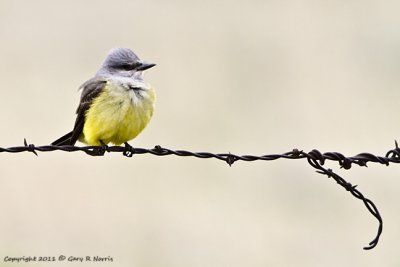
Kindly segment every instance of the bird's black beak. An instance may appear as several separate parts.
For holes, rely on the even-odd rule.
[[[138,65],[140,66],[135,69],[138,71],[143,71],[153,67],[157,65],[152,63],[147,63],[143,62],[143,63],[140,64],[142,65]]]

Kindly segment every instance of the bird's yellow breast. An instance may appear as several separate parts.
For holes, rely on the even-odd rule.
[[[90,145],[98,145],[112,143],[119,145],[136,137],[146,126],[149,122],[153,114],[154,109],[155,95],[154,89],[142,89],[135,92],[134,90],[128,90],[120,85],[108,81],[103,90],[98,97],[94,98],[89,108],[86,113],[85,122],[82,134],[79,140]]]

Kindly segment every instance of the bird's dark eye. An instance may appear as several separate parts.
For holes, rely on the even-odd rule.
[[[127,71],[135,69],[135,64],[124,63],[118,66],[118,67],[122,69]]]
[[[139,62],[135,63],[123,63],[119,65],[118,64],[118,68],[128,71],[133,70],[141,66],[142,64]]]

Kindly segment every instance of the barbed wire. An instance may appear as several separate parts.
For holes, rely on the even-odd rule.
[[[106,152],[118,152],[127,157],[131,157],[137,154],[150,154],[158,156],[163,156],[174,155],[183,157],[210,158],[214,158],[225,162],[230,166],[237,161],[270,161],[280,159],[306,159],[311,166],[316,169],[318,173],[325,175],[329,178],[333,178],[337,183],[352,194],[356,198],[361,200],[369,211],[377,220],[379,224],[376,236],[364,249],[367,250],[374,248],[378,243],[383,230],[383,220],[376,206],[371,200],[367,198],[357,189],[357,185],[353,185],[337,174],[331,169],[323,167],[326,161],[336,161],[340,167],[347,170],[351,168],[353,164],[366,167],[368,162],[383,164],[387,166],[391,163],[400,163],[400,149],[396,140],[395,143],[395,148],[388,151],[385,156],[379,156],[369,153],[361,153],[351,157],[347,157],[338,152],[330,152],[322,153],[315,149],[307,153],[301,150],[296,149],[282,154],[273,154],[257,156],[253,155],[238,155],[226,153],[194,152],[183,150],[174,150],[162,147],[158,145],[151,149],[139,148],[133,147],[126,143],[125,146],[87,146],[81,147],[68,145],[62,146],[47,145],[41,146],[37,146],[30,144],[24,138],[24,145],[15,147],[3,148],[0,147],[0,152],[16,153],[23,152],[31,152],[38,156],[38,152],[49,152],[58,150],[60,151],[73,152],[80,151],[92,156],[104,156]]]

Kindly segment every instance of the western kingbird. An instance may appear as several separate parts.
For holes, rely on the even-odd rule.
[[[110,51],[103,64],[94,77],[79,87],[82,91],[79,105],[76,112],[77,116],[73,130],[52,143],[52,145],[74,145],[78,140],[89,145],[97,146],[106,145],[111,142],[116,145],[120,145],[136,137],[146,126],[149,122],[153,114],[155,98],[156,98],[154,89],[144,82],[142,72],[156,65],[141,61],[138,57],[132,50],[125,48],[115,48]]]

